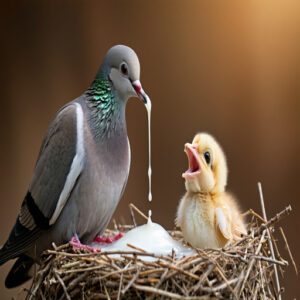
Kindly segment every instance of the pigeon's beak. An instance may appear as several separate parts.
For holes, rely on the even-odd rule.
[[[141,84],[139,80],[136,80],[132,82],[132,85],[138,97],[143,101],[145,105],[149,102],[149,98],[148,96],[143,89]]]

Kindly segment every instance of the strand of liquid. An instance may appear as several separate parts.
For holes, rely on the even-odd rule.
[[[152,214],[152,210],[149,209],[148,212],[148,219],[147,224],[152,224],[152,219],[151,218]]]
[[[148,174],[149,188],[148,199],[151,203],[152,199],[152,190],[151,183],[152,185],[151,179],[152,175],[151,160],[151,105],[152,107],[151,102],[149,97],[148,97],[146,105],[147,110],[148,122],[148,164],[149,162],[148,169]]]
[[[147,97],[147,101],[146,105],[148,120],[148,180],[149,188],[148,197],[148,201],[151,202],[152,200],[152,183],[151,181],[152,177],[151,158],[151,108],[152,106],[151,101],[149,97]],[[148,212],[148,224],[153,222],[151,220],[152,212],[150,209]]]

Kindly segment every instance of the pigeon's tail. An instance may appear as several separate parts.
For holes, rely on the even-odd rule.
[[[6,278],[5,283],[6,288],[13,288],[18,286],[24,283],[28,280],[32,278],[31,270],[32,270],[34,264],[34,260],[28,256],[23,254],[16,260],[16,261],[8,274]]]
[[[12,259],[14,258],[9,255],[6,254],[8,254],[5,248],[5,245],[1,247],[0,250],[0,266],[4,264],[6,262],[11,259]]]
[[[0,266],[7,262],[7,261],[15,258],[21,255],[24,251],[23,249],[22,249],[18,251],[10,251],[13,250],[8,247],[7,248],[7,244],[5,244],[0,250]]]
[[[18,218],[11,232],[7,241],[0,250],[0,266],[9,260],[21,256],[25,251],[31,247],[33,242],[36,240],[40,233],[41,229],[37,228],[30,230],[24,227],[20,222]]]

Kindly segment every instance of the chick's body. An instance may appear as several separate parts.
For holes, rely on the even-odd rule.
[[[237,205],[237,203],[233,196],[225,191],[227,176],[227,169],[225,156],[221,148],[217,143],[209,134],[197,134],[192,144],[186,144],[185,148],[189,161],[189,169],[183,174],[187,191],[179,204],[176,223],[182,230],[184,239],[193,246],[199,248],[220,248],[230,241],[239,239],[242,233],[246,233],[245,226]]]
[[[239,232],[239,228],[243,228],[243,223],[240,217],[234,200],[230,194],[224,193],[216,197],[212,196],[205,196],[201,194],[191,193],[193,194],[187,193],[182,199],[178,208],[177,225],[181,227],[185,240],[195,247],[200,248],[219,248],[224,246],[229,241],[228,237],[233,238],[238,238],[241,232]],[[234,234],[233,236],[224,237],[221,231],[218,227],[216,213],[222,209],[223,214],[231,219],[230,229]],[[232,220],[236,220],[233,223]]]

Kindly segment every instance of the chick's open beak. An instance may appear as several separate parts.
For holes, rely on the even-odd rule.
[[[144,103],[145,104],[146,104],[150,101],[148,100],[149,98],[148,96],[143,89],[141,84],[139,80],[136,80],[132,82],[132,85],[137,95]]]
[[[199,155],[196,148],[191,144],[190,143],[186,143],[185,145],[185,149],[184,150],[187,155],[189,167],[188,165],[188,170],[182,174],[182,177],[186,179],[191,179],[198,175],[201,171],[201,166],[199,158]]]

